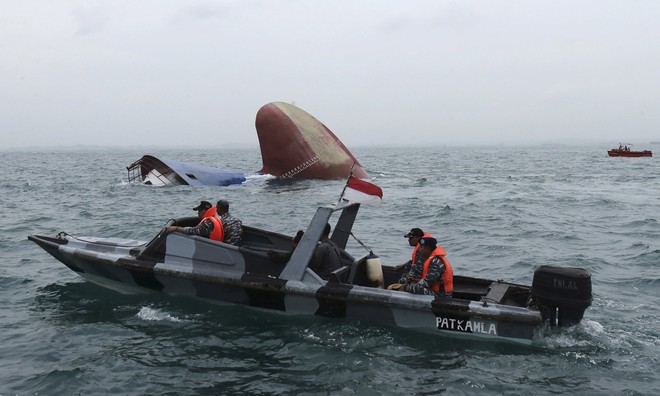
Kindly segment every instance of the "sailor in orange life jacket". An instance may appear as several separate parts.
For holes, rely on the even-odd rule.
[[[445,257],[446,253],[445,249],[441,246],[437,244],[437,239],[430,237],[422,237],[419,241],[419,250],[420,260],[414,263],[409,273],[403,276],[399,281],[400,285],[399,291],[406,291],[414,294],[437,295],[451,296],[453,289],[453,271],[449,262]]]
[[[167,231],[170,233],[173,232],[181,232],[188,235],[196,235],[208,238],[217,241],[222,242],[224,237],[224,231],[222,223],[218,217],[217,217],[215,209],[209,201],[201,201],[199,205],[192,209],[198,211],[198,216],[201,220],[197,226],[191,227],[169,226]]]
[[[419,240],[423,237],[432,237],[432,235],[428,233],[423,232],[420,228],[413,228],[403,237],[408,239],[409,245],[414,247],[412,254],[411,260],[408,260],[406,263],[395,266],[395,270],[399,271],[403,270],[405,273],[409,272],[412,267],[413,263],[417,262],[418,256]]]

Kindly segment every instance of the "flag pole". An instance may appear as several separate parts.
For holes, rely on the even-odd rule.
[[[353,171],[355,166],[355,162],[353,162],[352,166],[351,166],[349,174],[345,184],[343,188],[338,201],[337,205],[338,207],[341,202],[343,197],[346,189],[352,176]]]

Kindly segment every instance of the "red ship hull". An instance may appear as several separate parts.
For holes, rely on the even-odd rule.
[[[347,178],[352,168],[354,176],[358,178],[369,178],[368,174],[345,146],[325,125],[309,114],[293,105],[282,102],[273,102],[263,106],[257,113],[255,124],[260,145],[263,162],[263,167],[260,172],[283,178],[302,179],[338,179]]]
[[[608,150],[608,155],[611,157],[652,157],[652,151],[648,150],[640,151],[631,151],[616,149],[610,149],[612,150]]]

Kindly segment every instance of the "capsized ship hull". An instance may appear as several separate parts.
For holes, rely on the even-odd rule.
[[[263,167],[260,172],[284,178],[305,179],[337,179],[346,178],[353,167],[353,175],[360,179],[369,177],[357,160],[341,141],[325,125],[308,113],[293,105],[283,102],[273,102],[263,106],[257,113],[255,125],[260,144],[263,163]]]
[[[62,233],[55,237],[32,235],[27,237],[84,278],[101,286],[124,293],[157,291],[173,295],[183,295],[210,301],[233,303],[303,315],[314,315],[372,322],[453,336],[531,344],[538,329],[546,324],[564,326],[578,323],[591,302],[591,279],[589,273],[581,269],[542,266],[536,269],[532,287],[507,282],[460,276],[454,276],[454,292],[452,297],[418,295],[383,288],[378,285],[395,283],[401,275],[392,267],[382,267],[382,279],[374,279],[374,272],[366,256],[356,259],[344,250],[358,210],[359,204],[340,208],[322,207],[318,209],[299,244],[286,264],[280,266],[270,261],[266,252],[270,249],[284,253],[291,245],[291,237],[246,225],[241,246],[235,246],[181,233],[165,234],[163,230],[149,242],[111,238],[75,237]],[[342,249],[342,266],[326,279],[319,277],[308,265],[323,228],[333,213],[342,210],[331,238]],[[198,218],[182,218],[170,221],[167,225],[187,226],[198,222]]]
[[[346,179],[352,168],[354,177],[363,179],[369,176],[352,154],[337,137],[325,125],[309,114],[293,105],[282,102],[273,102],[263,106],[257,113],[255,124],[260,145],[263,167],[258,173],[271,175],[279,178],[298,179]],[[129,182],[140,182],[144,184],[157,186],[178,185],[207,186],[223,186],[242,183],[246,180],[244,172],[235,170],[209,167],[166,159],[160,159],[150,155],[145,155],[127,167]]]

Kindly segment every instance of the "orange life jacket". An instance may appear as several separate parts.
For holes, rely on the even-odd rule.
[[[444,289],[444,293],[453,293],[453,271],[451,266],[449,262],[446,258],[446,250],[441,246],[437,246],[430,255],[425,261],[423,265],[423,270],[421,276],[423,280],[426,277],[431,260],[435,257],[439,257],[445,265],[445,270],[441,276],[443,283]],[[438,292],[440,291],[440,282],[435,282],[431,287],[433,291]]]
[[[416,256],[420,245],[418,242],[412,253],[411,263],[412,262],[414,264],[416,260]],[[424,233],[423,238],[433,237],[432,235],[428,233]]]
[[[222,242],[224,238],[224,230],[223,225],[220,219],[216,215],[215,207],[212,207],[205,212],[203,217],[199,224],[201,224],[204,220],[209,219],[213,223],[214,227],[209,237],[209,239],[217,241]]]

